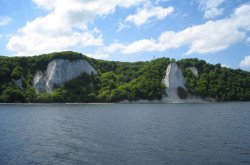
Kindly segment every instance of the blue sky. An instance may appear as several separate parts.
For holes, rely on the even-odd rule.
[[[21,0],[0,0],[0,54],[10,56],[28,56],[66,50],[77,51],[92,57],[111,60],[128,61],[142,61],[149,60],[160,57],[166,57],[178,59],[187,58],[198,58],[214,64],[219,63],[226,67],[239,68],[250,71],[250,4],[248,0],[159,0],[152,1],[146,0]]]

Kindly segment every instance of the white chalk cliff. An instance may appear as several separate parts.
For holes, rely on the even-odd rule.
[[[177,93],[177,89],[178,87],[182,87],[182,88],[186,89],[185,85],[185,80],[181,71],[176,63],[170,63],[168,67],[167,67],[165,79],[164,77],[163,82],[164,83],[166,87],[166,91],[167,97],[163,97],[162,101],[165,102],[176,103],[183,102],[179,97]]]
[[[182,71],[181,71],[176,63],[170,63],[168,67],[167,68],[165,78],[163,79],[163,83],[166,87],[166,91],[167,96],[164,97],[160,100],[152,100],[154,101],[144,100],[131,101],[125,100],[120,103],[189,103],[202,102],[206,102],[199,97],[190,95],[188,95],[187,99],[181,100],[183,99],[179,98],[177,91],[178,87],[181,87],[185,89],[186,90],[185,82],[186,83],[184,76],[183,78],[183,76]],[[197,75],[198,77],[198,72],[196,68],[192,68],[192,70],[191,70],[195,76]]]
[[[181,87],[185,89],[186,88],[184,84],[185,84],[185,80],[181,71],[178,67],[179,66],[175,63],[170,63],[168,67],[167,68],[166,75],[163,81],[168,89],[175,89],[179,87]]]
[[[63,86],[65,82],[66,82],[73,79],[78,77],[79,76],[83,73],[92,74],[97,74],[96,70],[86,61],[84,60],[78,60],[72,61],[60,59],[56,59],[48,63],[47,69],[45,72],[41,71],[38,70],[34,76],[34,81],[33,79],[34,86],[38,92],[48,92],[52,91],[54,86]]]
[[[166,87],[166,92],[167,96],[162,98],[162,100],[161,101],[165,103],[176,103],[193,102],[202,102],[203,100],[194,96],[189,95],[188,98],[183,100],[179,98],[177,91],[177,88],[180,87],[186,89],[185,84],[186,83],[182,73],[177,64],[175,63],[170,63],[168,67],[167,67],[165,79],[164,77],[163,82],[167,88]]]

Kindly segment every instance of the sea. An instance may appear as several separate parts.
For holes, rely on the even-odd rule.
[[[190,165],[233,165],[250,164],[250,102],[226,102],[228,103],[186,104],[0,104],[0,165],[51,165],[57,164],[62,165],[139,165]]]

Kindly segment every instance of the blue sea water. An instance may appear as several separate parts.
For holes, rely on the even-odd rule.
[[[39,164],[65,164],[69,165],[80,164],[91,164],[95,165],[102,164],[113,165],[128,164],[137,165],[193,164],[191,165],[200,164],[250,164],[250,102],[242,103],[222,103],[200,104],[15,104],[11,105],[3,104],[0,105],[0,165],[6,165]]]

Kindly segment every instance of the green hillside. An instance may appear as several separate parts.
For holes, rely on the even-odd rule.
[[[150,61],[129,63],[127,62],[121,62],[98,60],[87,57],[79,53],[71,52],[61,52],[29,57],[10,57],[0,56],[0,102],[118,102],[124,100],[137,100],[141,99],[154,100],[160,100],[165,94],[165,86],[161,83],[165,75],[167,67],[172,60],[168,58],[161,58]],[[215,98],[219,101],[250,101],[250,73],[239,69],[237,70],[221,67],[220,64],[214,65],[209,64],[204,61],[196,59],[185,59],[176,61],[183,73],[186,80],[186,84],[189,94]],[[33,77],[37,70],[46,70],[48,63],[54,59],[62,59],[73,60],[86,59],[97,71],[99,75],[93,75],[83,74],[79,77],[68,82],[62,87],[56,87],[51,93],[38,93],[33,86]],[[196,67],[200,76],[195,77],[187,67]],[[19,88],[14,81],[22,78],[23,87]]]

